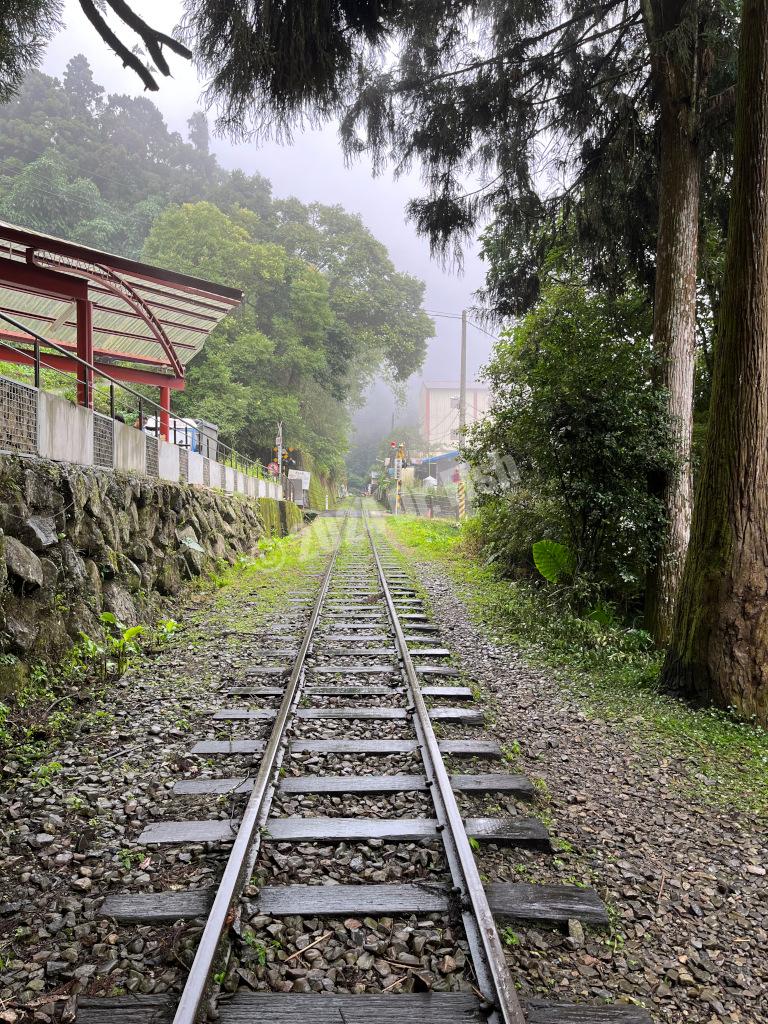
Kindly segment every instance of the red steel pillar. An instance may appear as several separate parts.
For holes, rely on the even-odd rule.
[[[91,301],[80,299],[76,301],[77,315],[77,356],[92,365],[93,359],[92,308]],[[93,370],[78,364],[77,374],[78,380],[77,392],[78,396],[78,404],[93,409]]]
[[[170,387],[166,386],[160,386],[160,404],[161,408],[160,417],[160,425],[159,434],[161,438],[167,441],[170,439]]]

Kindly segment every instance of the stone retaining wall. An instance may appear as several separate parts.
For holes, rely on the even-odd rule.
[[[82,631],[92,636],[100,633],[99,613],[109,610],[127,625],[156,618],[161,596],[170,597],[187,581],[213,568],[218,560],[233,562],[238,556],[255,554],[259,538],[266,533],[284,534],[301,527],[301,510],[290,503],[268,499],[252,499],[195,486],[165,482],[143,476],[28,458],[0,456],[0,655],[14,655],[27,663],[57,660]],[[16,659],[0,657],[0,694],[3,690],[3,665]]]

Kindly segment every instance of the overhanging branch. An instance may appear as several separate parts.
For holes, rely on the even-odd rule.
[[[165,45],[181,56],[191,60],[192,54],[188,48],[170,36],[153,29],[137,15],[124,0],[107,0],[108,4],[123,22],[136,32],[144,43],[158,71],[165,76],[170,76],[170,69],[162,52],[162,46]],[[124,66],[130,67],[137,75],[148,90],[157,91],[159,87],[153,75],[136,55],[123,43],[104,18],[93,0],[79,0],[81,8],[89,21],[107,45],[122,61]]]

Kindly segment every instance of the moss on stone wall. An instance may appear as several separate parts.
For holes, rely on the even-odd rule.
[[[301,508],[291,502],[281,501],[269,498],[260,498],[258,503],[264,528],[264,533],[267,537],[284,536],[295,532],[303,527],[303,516]]]
[[[311,472],[309,492],[309,508],[318,511],[324,511],[327,494],[329,510],[337,507],[336,488],[334,484],[328,481],[317,471],[315,463],[311,456],[305,452],[301,454],[302,468]]]
[[[260,537],[287,534],[302,524],[302,511],[289,503],[251,499],[214,490],[134,475],[33,459],[0,457],[0,652],[28,660],[55,661],[83,631],[92,637],[100,631],[99,614],[108,610],[128,625],[156,617],[161,596],[174,595],[185,581],[214,569],[222,561],[233,563],[239,556],[256,554]]]

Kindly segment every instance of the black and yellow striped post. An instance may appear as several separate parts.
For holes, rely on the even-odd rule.
[[[460,520],[466,517],[466,490],[464,480],[459,480],[457,483],[458,505],[458,515]]]

